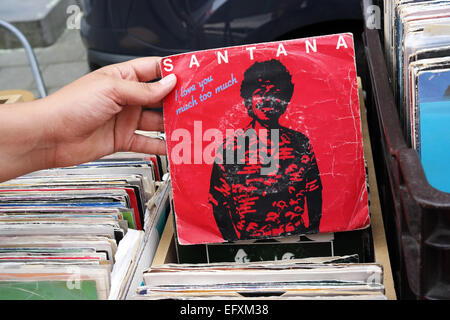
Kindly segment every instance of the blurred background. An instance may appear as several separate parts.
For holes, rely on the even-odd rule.
[[[49,94],[89,72],[105,65],[143,56],[164,56],[190,51],[220,47],[344,32],[352,32],[355,37],[357,56],[364,55],[361,40],[363,21],[359,0],[181,0],[22,0],[0,0],[0,19],[10,23],[19,29],[27,39],[34,51],[46,90]],[[30,68],[29,61],[20,41],[11,32],[0,28],[0,91],[16,89],[29,90],[38,98],[39,94]],[[358,59],[358,74],[362,73],[365,59]]]

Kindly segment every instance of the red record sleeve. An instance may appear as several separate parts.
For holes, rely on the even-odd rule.
[[[182,245],[280,237],[289,235],[346,231],[364,228],[369,225],[369,213],[353,37],[350,33],[317,37],[223,48],[192,52],[166,57],[161,60],[161,71],[163,76],[174,73],[178,80],[175,89],[164,99],[164,118],[178,240]]]

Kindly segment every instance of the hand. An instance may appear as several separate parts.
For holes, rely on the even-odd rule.
[[[135,134],[135,130],[152,131],[164,131],[162,114],[156,111],[144,110],[143,107],[151,109],[161,107],[163,98],[173,89],[176,83],[176,77],[172,75],[153,83],[147,82],[161,77],[159,65],[160,58],[153,57],[138,59],[123,63],[105,67],[88,74],[49,96],[33,102],[0,107],[0,180],[6,180],[30,172],[47,168],[69,166],[95,160],[103,156],[120,151],[129,151],[153,154],[166,154],[166,147],[164,141]]]

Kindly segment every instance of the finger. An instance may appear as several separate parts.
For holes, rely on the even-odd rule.
[[[114,82],[112,90],[112,97],[117,104],[124,106],[134,106],[139,105],[144,107],[153,108],[161,106],[161,100],[172,91],[176,84],[176,77],[174,74],[170,74],[159,81],[152,83],[147,83],[124,80],[118,80]]]
[[[160,66],[161,57],[145,57],[131,60],[126,62],[110,65],[98,70],[100,72],[110,75],[114,76],[119,79],[136,81],[143,82],[147,82],[161,77]]]
[[[129,151],[133,152],[150,154],[161,155],[166,155],[166,144],[163,140],[156,138],[152,138],[138,134],[134,134],[131,141],[129,150],[123,150],[125,151]]]
[[[147,131],[157,131],[164,132],[164,123],[163,116],[161,112],[151,111],[144,110],[141,115],[141,117],[138,126],[138,130]]]

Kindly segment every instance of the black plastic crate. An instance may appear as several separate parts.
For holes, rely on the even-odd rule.
[[[381,42],[382,32],[379,30],[366,28],[363,36],[369,73],[367,82],[363,85],[366,92],[370,134],[384,220],[393,273],[397,294],[400,299],[450,299],[450,193],[442,192],[434,188],[428,183],[421,163],[415,150],[408,147],[403,133],[391,87]],[[364,13],[370,11],[369,6],[378,2],[365,0],[363,4]]]

